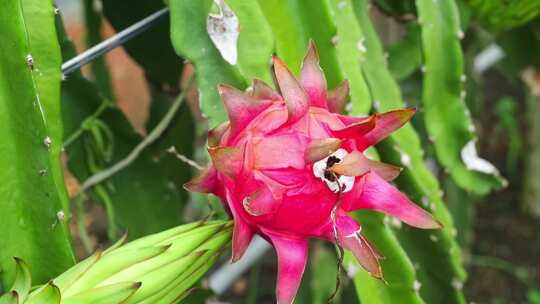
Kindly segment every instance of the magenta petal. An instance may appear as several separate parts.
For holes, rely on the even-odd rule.
[[[310,163],[318,161],[330,155],[340,148],[343,141],[339,139],[335,138],[326,138],[322,139],[313,139],[306,148],[305,157],[306,163]]]
[[[229,130],[230,123],[231,122],[227,121],[223,123],[222,123],[209,131],[208,134],[208,146],[210,147],[214,147],[218,145],[221,141],[223,137],[227,130]]]
[[[234,223],[233,237],[232,244],[232,258],[231,260],[233,263],[237,261],[242,257],[250,243],[252,238],[254,234],[252,230],[245,221],[237,217],[236,216]]]
[[[355,150],[350,153],[339,163],[334,164],[331,168],[332,171],[340,175],[351,176],[360,176],[370,171],[372,171],[387,181],[391,181],[398,177],[402,168],[388,164],[387,164],[369,159],[360,152]]]
[[[265,138],[255,143],[255,160],[254,167],[258,169],[275,169],[291,167],[293,168],[302,169],[305,167],[304,152],[304,147],[307,142],[306,138],[297,134],[283,134]]]
[[[327,87],[325,76],[321,69],[316,48],[312,40],[309,42],[309,48],[302,65],[300,77],[300,82],[310,100],[310,105],[327,109],[326,94]]]
[[[262,186],[261,188],[256,191],[245,198],[242,203],[244,208],[246,212],[253,216],[260,216],[268,214],[275,212],[278,206],[273,196],[271,191],[266,186]]]
[[[336,224],[340,243],[345,248],[351,251],[363,268],[376,278],[382,279],[383,276],[379,261],[382,257],[371,243],[360,234],[360,226],[353,220],[347,216],[343,216],[336,219]]]
[[[301,281],[307,260],[308,250],[308,245],[306,239],[289,239],[285,237],[272,235],[268,235],[270,238],[273,245],[277,252],[278,264],[278,274],[276,291],[277,297],[277,304],[289,304],[293,303],[295,297]]]
[[[234,225],[232,243],[232,256],[231,260],[233,263],[237,261],[242,257],[250,243],[252,239],[254,234],[253,230],[244,219],[240,216],[235,208],[231,208],[231,211],[234,218]],[[226,193],[226,197],[228,202],[234,206],[235,205],[235,199],[228,190]]]
[[[235,178],[240,172],[242,168],[243,162],[242,156],[243,156],[241,148],[229,147],[211,147],[207,149],[212,160],[213,165],[217,171],[230,177]]]
[[[287,106],[289,115],[288,119],[288,123],[291,124],[297,121],[301,118],[308,112],[309,106],[308,98],[304,90],[294,76],[280,59],[274,56],[273,59],[275,76],[281,92]]]
[[[376,122],[374,116],[371,116],[349,125],[344,128],[336,130],[330,130],[333,136],[337,138],[348,139],[356,139],[363,138],[371,133],[376,127]]]
[[[433,229],[440,228],[443,226],[437,221],[426,211],[410,201],[404,194],[373,172],[368,172],[363,178],[363,184],[358,204],[355,209],[361,208],[364,209],[369,209],[382,212],[395,217],[412,226],[424,229]]]
[[[253,118],[262,112],[271,105],[271,101],[267,100],[259,100],[233,87],[221,84],[218,89],[230,119],[231,132],[233,136],[245,128],[246,125],[253,120]]]
[[[196,177],[190,181],[184,184],[183,188],[190,192],[211,193],[215,193],[218,186],[217,182],[217,171],[212,167],[207,167]]]
[[[400,128],[407,122],[410,120],[416,111],[416,108],[408,108],[410,109],[405,109],[388,112],[376,115],[375,128],[363,137],[358,143],[358,149],[362,151],[371,146],[376,144],[387,137],[396,130]]]
[[[345,80],[340,84],[332,91],[328,92],[327,102],[329,111],[335,113],[339,113],[343,112],[347,100],[349,96],[349,84],[348,80]]]
[[[267,84],[263,81],[258,79],[254,79],[253,82],[252,87],[253,89],[252,96],[257,99],[274,100],[274,101],[281,100],[281,96],[275,91]]]

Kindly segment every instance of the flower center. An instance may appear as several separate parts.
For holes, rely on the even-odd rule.
[[[324,181],[330,189],[334,192],[339,192],[339,188],[341,187],[343,192],[347,192],[351,190],[353,186],[355,177],[353,176],[342,176],[335,173],[329,170],[334,164],[340,163],[343,159],[348,153],[345,149],[339,149],[326,158],[323,159],[314,163],[313,167],[313,171],[314,175]]]

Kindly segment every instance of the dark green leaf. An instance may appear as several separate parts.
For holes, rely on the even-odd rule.
[[[180,74],[182,70],[182,59],[177,56],[172,47],[169,32],[170,25],[169,16],[163,18],[155,25],[143,33],[124,44],[124,47],[130,56],[144,69],[149,81],[156,84],[165,91],[178,92],[178,83]],[[103,10],[104,14],[116,31],[120,31],[157,11],[165,6],[163,1],[147,0],[132,1],[128,0],[103,0]]]

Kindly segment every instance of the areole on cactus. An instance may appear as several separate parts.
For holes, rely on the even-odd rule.
[[[361,226],[347,214],[358,209],[369,209],[385,213],[415,227],[426,229],[440,228],[441,224],[389,183],[399,175],[401,168],[369,159],[364,154],[365,150],[384,139],[407,122],[415,114],[415,109],[404,109],[363,117],[351,117],[339,114],[348,96],[348,81],[344,82],[333,91],[328,91],[324,74],[319,66],[316,48],[311,42],[298,81],[279,58],[273,57],[274,71],[278,93],[260,80],[255,80],[250,91],[244,92],[226,85],[218,86],[230,120],[210,131],[208,135],[208,150],[213,163],[201,175],[185,185],[186,190],[214,194],[220,198],[234,219],[232,262],[239,261],[255,233],[270,241],[276,250],[278,259],[277,302],[281,304],[292,303],[300,283],[307,260],[308,238],[319,238],[334,242],[334,222],[331,218],[331,212],[339,200],[339,205],[335,214],[335,225],[339,244],[353,253],[361,265],[376,278],[384,277],[379,262],[382,256],[361,233]]]

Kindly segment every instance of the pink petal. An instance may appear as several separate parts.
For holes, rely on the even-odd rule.
[[[346,139],[354,139],[363,138],[368,135],[376,129],[376,123],[375,116],[369,116],[344,128],[336,130],[331,130],[331,132],[334,137]]]
[[[338,114],[336,114],[336,115],[341,122],[347,126],[348,126],[352,124],[357,123],[366,119],[370,118],[369,116],[367,117],[356,117]]]
[[[295,297],[301,281],[307,260],[308,248],[307,240],[301,239],[291,239],[281,236],[277,236],[269,234],[272,243],[277,252],[278,264],[278,274],[276,290],[277,298],[277,304],[289,304],[293,303]]]
[[[213,165],[217,171],[230,177],[231,178],[235,178],[240,172],[242,168],[243,162],[242,152],[240,148],[230,147],[220,147],[209,147],[208,150],[210,156],[212,160]]]
[[[376,144],[387,137],[396,130],[400,128],[407,122],[410,120],[416,111],[416,108],[405,109],[397,110],[376,115],[376,119],[375,128],[370,132],[363,137],[362,136],[362,140],[358,141],[358,149],[362,151],[363,150],[371,146]]]
[[[327,102],[329,111],[333,113],[339,113],[343,112],[346,103],[349,96],[349,84],[348,80],[345,80],[340,84],[333,90],[328,92]]]
[[[242,203],[245,211],[253,216],[260,216],[268,214],[275,212],[278,206],[277,202],[275,201],[271,191],[267,187],[263,185],[262,187],[245,198]]]
[[[254,167],[258,169],[274,169],[291,167],[293,168],[302,169],[305,167],[304,152],[304,148],[307,139],[294,133],[289,134],[275,135],[270,137],[264,138],[254,144],[255,148],[255,160]]]
[[[351,176],[360,176],[368,172],[370,168],[368,160],[361,152],[355,150],[350,153],[339,163],[334,164],[331,168],[332,171],[340,175]]]
[[[412,226],[424,229],[436,229],[443,226],[437,221],[426,211],[410,201],[406,196],[375,173],[371,172],[363,176],[363,183],[361,193],[355,209],[361,208],[364,209],[369,209],[382,212],[395,217]]]
[[[388,181],[394,180],[401,173],[401,168],[369,159],[360,152],[355,150],[350,153],[339,163],[334,164],[331,168],[332,171],[340,175],[351,176],[360,176],[367,173],[370,170],[374,172],[385,180]]]
[[[227,121],[217,126],[208,132],[208,146],[210,147],[214,147],[218,145],[221,141],[222,138],[225,133],[229,128],[230,124],[231,123]]]
[[[348,216],[343,216],[336,219],[336,225],[338,233],[338,237],[341,244],[344,248],[350,250],[362,267],[374,277],[380,279],[384,278],[379,261],[382,257],[381,255],[369,241],[360,234],[361,227]]]
[[[235,262],[239,260],[243,255],[248,247],[253,237],[254,233],[252,229],[244,219],[239,215],[237,210],[233,207],[234,208],[230,208],[234,219],[234,223],[232,243],[232,255],[231,262]],[[226,191],[226,195],[229,205],[238,206],[237,202],[233,196],[230,191]]]
[[[309,100],[303,88],[301,87],[299,82],[295,79],[293,75],[281,60],[274,55],[273,59],[275,76],[282,95],[287,105],[289,117],[288,118],[288,123],[291,124],[297,121],[305,115],[309,108]]]
[[[231,260],[233,263],[237,261],[242,257],[249,245],[254,234],[252,230],[244,220],[240,219],[235,219],[234,224],[233,236],[232,245],[232,258]]]
[[[233,137],[235,135],[240,131],[244,129],[246,125],[253,120],[253,118],[262,112],[271,105],[271,101],[267,100],[259,100],[233,87],[227,85],[221,84],[218,89],[230,119],[231,133]]]
[[[310,163],[318,161],[330,155],[336,151],[342,145],[342,140],[335,138],[326,138],[322,139],[315,139],[310,142],[307,147],[305,153],[305,158],[306,162]]]
[[[287,189],[286,185],[285,185],[274,179],[266,174],[267,170],[261,171],[257,170],[253,172],[254,176],[255,179],[264,183],[269,189],[272,193],[273,197],[277,200],[281,200],[283,196]]]
[[[301,69],[300,82],[310,100],[310,105],[323,108],[327,108],[326,95],[327,88],[325,76],[320,66],[316,47],[312,40],[309,43],[309,48],[307,53],[304,58],[303,64]]]
[[[282,99],[280,95],[275,91],[267,84],[263,81],[258,79],[254,79],[253,82],[252,87],[253,89],[252,96],[257,99],[272,100],[276,101]]]
[[[217,172],[215,168],[210,166],[201,171],[199,175],[190,181],[184,184],[183,188],[190,192],[211,193],[215,193],[217,188]]]
[[[370,170],[374,172],[379,176],[386,181],[392,181],[397,178],[400,174],[402,170],[402,168],[400,167],[368,159]]]

